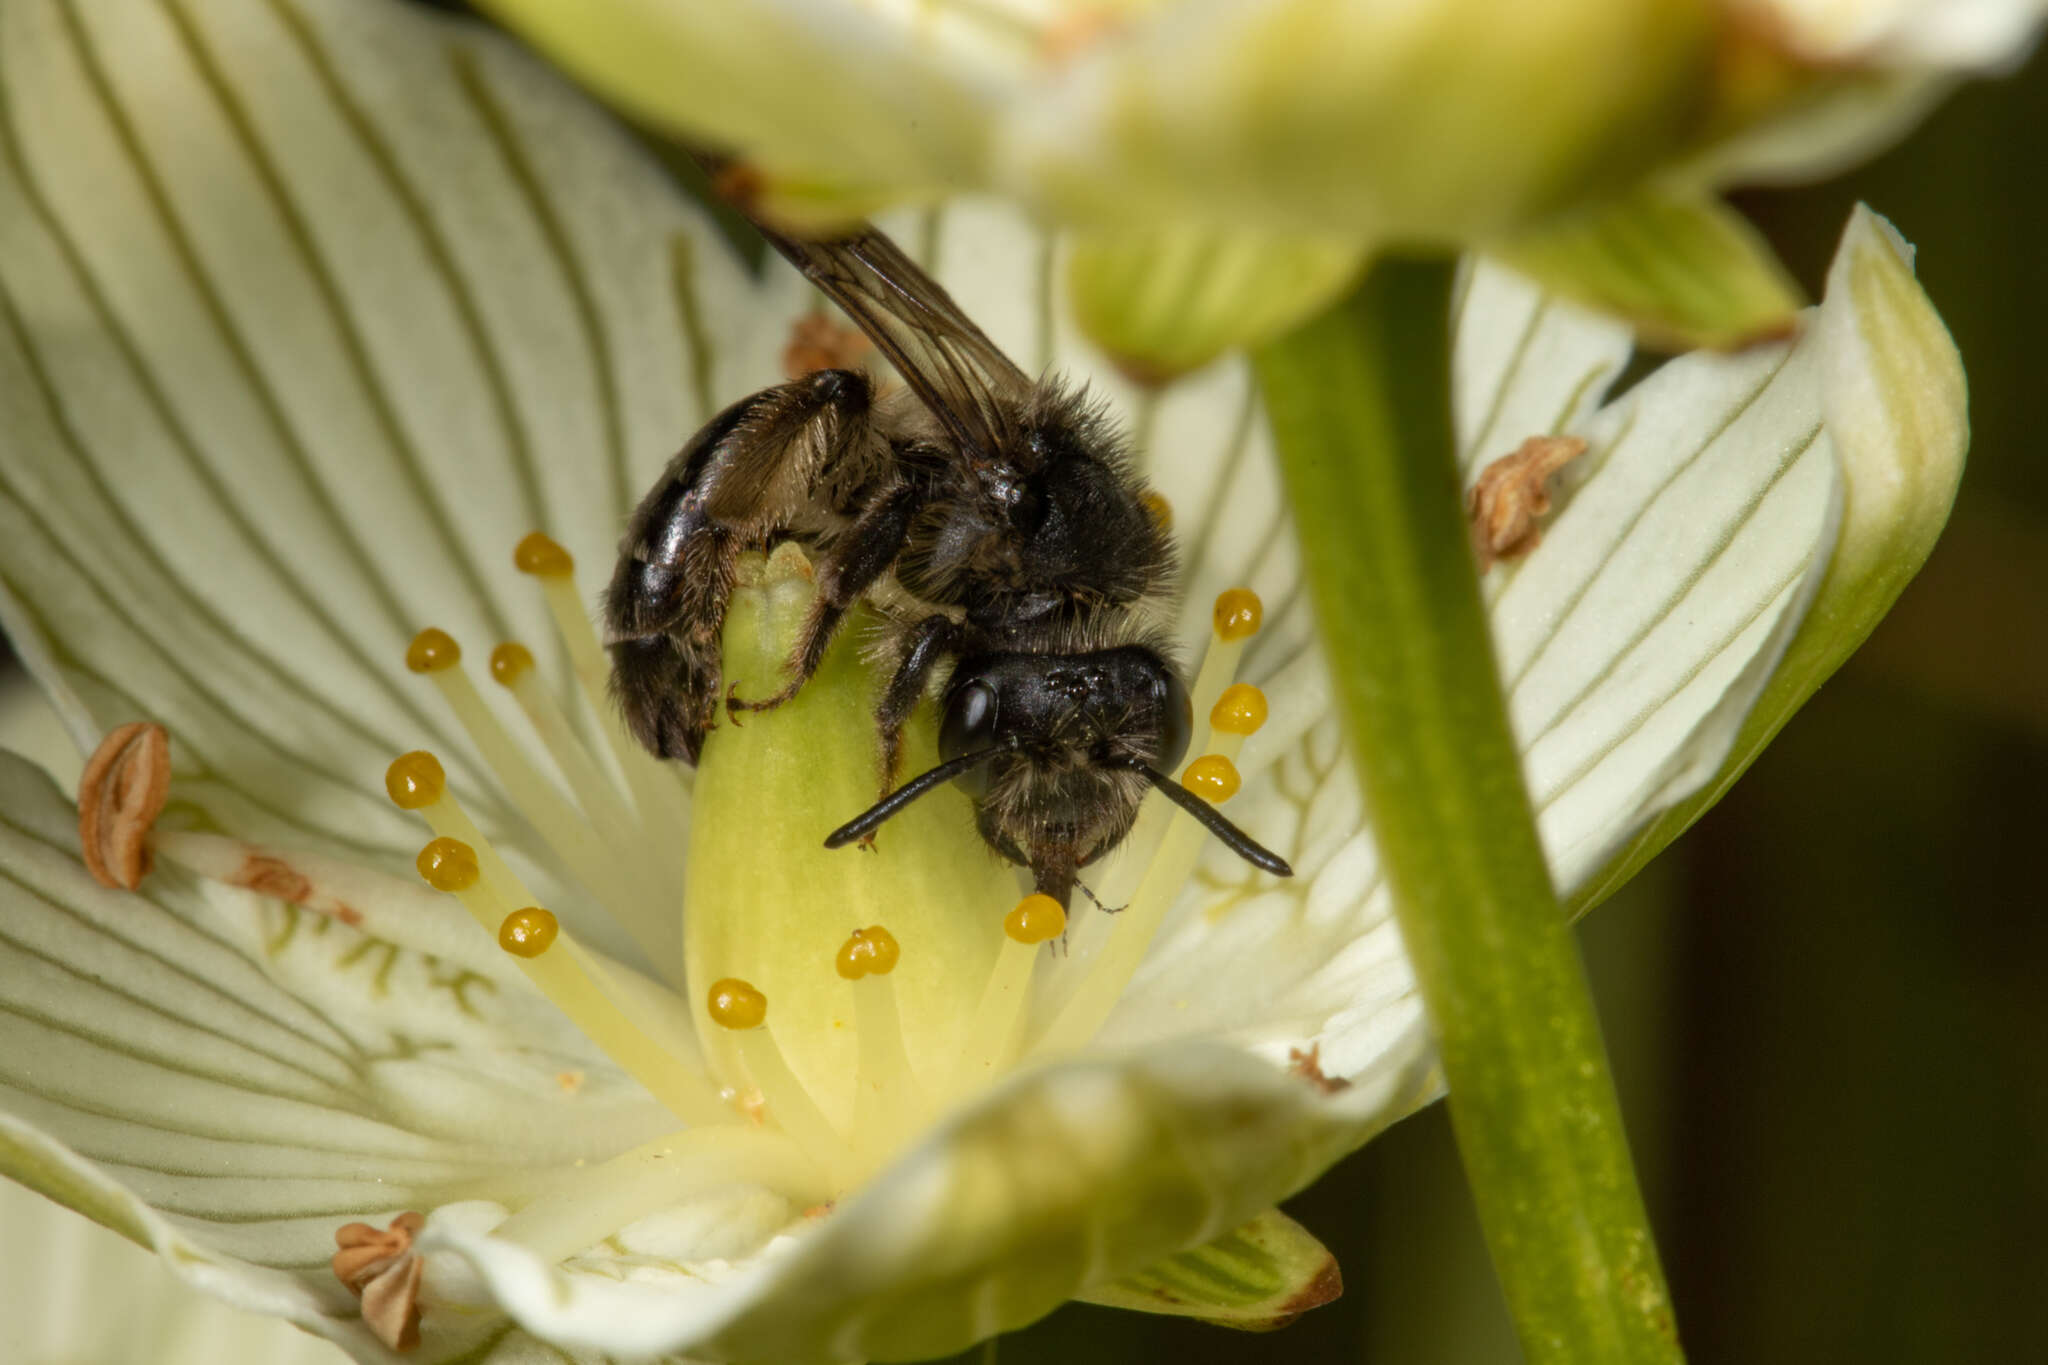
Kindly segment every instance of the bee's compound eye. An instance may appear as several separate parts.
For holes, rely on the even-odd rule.
[[[1190,745],[1193,728],[1193,711],[1189,692],[1178,676],[1169,668],[1162,669],[1156,686],[1159,704],[1158,715],[1159,755],[1157,766],[1169,771],[1177,767]]]
[[[939,734],[940,758],[948,761],[987,747],[994,742],[997,713],[997,692],[988,682],[974,680],[953,688],[947,696]]]

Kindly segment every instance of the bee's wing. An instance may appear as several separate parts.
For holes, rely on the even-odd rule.
[[[829,241],[799,241],[765,228],[764,234],[801,272],[837,303],[889,360],[971,460],[995,461],[1014,435],[1015,417],[1031,394],[1031,380],[968,319],[944,289],[882,233],[870,227]]]

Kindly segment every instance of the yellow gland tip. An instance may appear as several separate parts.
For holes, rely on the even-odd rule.
[[[461,649],[456,640],[443,630],[430,627],[419,632],[409,644],[405,658],[406,666],[414,673],[438,672],[457,665],[461,658]]]
[[[519,678],[534,666],[534,659],[530,649],[516,642],[507,642],[496,645],[489,658],[489,671],[494,680],[507,687],[515,685]]]
[[[855,980],[868,975],[886,975],[893,971],[900,957],[900,946],[891,933],[880,925],[855,930],[836,955],[835,968],[839,976],[848,980]]]
[[[514,558],[515,566],[520,572],[543,577],[556,577],[569,575],[574,569],[573,557],[560,543],[541,532],[535,531],[522,538],[515,547]]]
[[[715,1023],[732,1030],[748,1030],[759,1027],[765,1022],[767,1003],[766,996],[743,979],[725,978],[713,983],[708,994],[708,1012]]]
[[[1154,491],[1146,491],[1141,498],[1142,504],[1158,528],[1163,531],[1171,528],[1173,521],[1172,506],[1164,496]]]
[[[1241,784],[1240,776],[1231,760],[1221,754],[1208,754],[1200,757],[1189,764],[1182,777],[1182,785],[1213,804],[1220,804],[1235,795]]]
[[[1213,730],[1236,735],[1249,736],[1262,727],[1268,716],[1268,705],[1264,694],[1257,686],[1244,683],[1237,683],[1225,688],[1209,715]]]
[[[385,778],[387,793],[392,801],[402,809],[419,810],[435,803],[444,795],[446,783],[445,770],[433,754],[422,749],[402,754],[388,766]]]
[[[499,946],[509,953],[525,958],[537,958],[553,945],[559,933],[559,925],[555,916],[543,907],[531,906],[510,913],[501,924],[498,936]]]
[[[1224,641],[1238,641],[1246,639],[1258,631],[1261,625],[1263,609],[1261,600],[1255,592],[1245,588],[1231,588],[1218,595],[1215,602],[1213,617],[1215,633]]]
[[[1024,899],[1005,916],[1004,932],[1012,940],[1026,945],[1046,942],[1065,933],[1067,915],[1056,899],[1043,893],[1034,893]]]
[[[422,848],[416,859],[416,867],[421,877],[434,889],[452,894],[468,890],[479,880],[480,866],[474,848],[460,840],[444,836],[435,838]]]

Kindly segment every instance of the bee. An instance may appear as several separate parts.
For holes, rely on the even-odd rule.
[[[1056,378],[1031,380],[887,237],[870,227],[828,240],[797,240],[755,220],[767,241],[848,315],[908,386],[882,393],[862,371],[828,368],[743,398],[720,412],[681,449],[631,516],[604,606],[615,696],[636,741],[658,756],[695,763],[719,713],[769,710],[796,695],[814,673],[850,609],[867,598],[888,620],[880,652],[893,668],[876,710],[882,799],[826,837],[827,848],[864,843],[897,811],[948,781],[968,789],[981,838],[1066,908],[1079,873],[1127,836],[1147,788],[1156,788],[1251,864],[1283,877],[1291,868],[1166,774],[1183,758],[1193,729],[1189,693],[1162,630],[1177,565],[1171,539],[1146,506],[1119,432],[1100,407]],[[816,592],[777,692],[751,700],[731,695],[721,681],[719,639],[740,553],[796,540],[814,560]],[[896,788],[905,724],[932,688],[940,687],[939,764]]]

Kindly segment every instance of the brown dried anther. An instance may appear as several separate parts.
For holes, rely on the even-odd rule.
[[[1320,1067],[1320,1043],[1311,1045],[1308,1049],[1289,1048],[1289,1071],[1307,1080],[1325,1095],[1334,1094],[1349,1088],[1351,1083],[1347,1078],[1327,1076]]]
[[[1527,438],[1517,450],[1487,465],[1468,495],[1468,507],[1482,572],[1498,559],[1524,555],[1540,543],[1539,520],[1551,510],[1551,499],[1545,481],[1587,449],[1587,443],[1579,437],[1537,436]]]
[[[822,312],[810,312],[800,317],[792,326],[789,339],[782,354],[782,364],[786,378],[794,380],[822,370],[855,368],[861,366],[873,348],[868,338],[857,329],[839,322]]]
[[[389,1348],[400,1352],[413,1349],[419,1342],[420,1309],[417,1301],[425,1263],[410,1251],[415,1238],[425,1225],[424,1216],[410,1211],[395,1217],[383,1232],[365,1223],[351,1223],[336,1230],[337,1249],[330,1266],[339,1280],[362,1301],[362,1316],[367,1326]]]
[[[88,872],[103,886],[134,891],[152,866],[147,837],[167,798],[170,775],[168,733],[159,725],[138,721],[119,726],[106,736],[87,763],[79,783],[78,804],[81,851]]]

